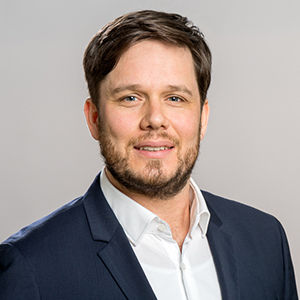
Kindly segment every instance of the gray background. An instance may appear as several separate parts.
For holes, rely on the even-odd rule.
[[[205,34],[213,54],[213,69],[212,84],[208,95],[211,106],[211,115],[208,131],[194,175],[197,181],[202,188],[256,207],[274,215],[282,222],[287,232],[296,271],[300,275],[299,200],[300,143],[299,138],[300,80],[300,2],[295,0],[235,1],[109,1],[63,1],[1,0],[0,7],[1,66],[0,70],[1,92],[1,108],[0,113],[1,155],[0,240],[85,192],[102,165],[97,144],[89,135],[83,113],[83,104],[87,94],[81,62],[84,50],[89,40],[105,23],[126,12],[141,9],[155,9],[181,13],[187,16],[197,24]]]

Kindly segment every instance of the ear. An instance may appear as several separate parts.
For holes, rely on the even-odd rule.
[[[206,99],[205,101],[202,108],[201,117],[201,128],[200,139],[201,141],[204,137],[207,129],[209,114],[210,109],[209,108],[208,102]]]
[[[96,106],[89,97],[85,102],[84,107],[84,112],[87,124],[91,134],[93,138],[97,140],[99,139],[98,126],[98,111]]]

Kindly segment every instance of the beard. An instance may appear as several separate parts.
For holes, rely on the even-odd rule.
[[[141,194],[151,198],[166,199],[170,198],[180,192],[187,182],[190,176],[198,156],[200,145],[200,127],[198,134],[197,143],[186,150],[186,154],[180,155],[180,144],[178,140],[170,136],[165,132],[160,134],[156,134],[155,137],[167,138],[168,140],[172,141],[177,149],[177,167],[173,174],[169,175],[164,174],[162,161],[158,159],[149,160],[146,164],[141,174],[137,173],[129,164],[129,151],[132,151],[133,147],[140,142],[147,139],[151,139],[154,135],[150,132],[138,138],[131,138],[128,144],[125,155],[116,149],[104,124],[102,124],[101,120],[98,120],[99,143],[102,156],[103,156],[105,164],[108,170],[115,179],[129,191],[139,194]]]

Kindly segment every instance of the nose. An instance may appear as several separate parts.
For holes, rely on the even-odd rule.
[[[147,103],[145,103],[145,107],[141,121],[140,125],[142,130],[148,130],[148,131],[152,130],[167,129],[169,125],[169,124],[164,107],[163,103],[159,99],[153,100],[155,99],[148,99]]]

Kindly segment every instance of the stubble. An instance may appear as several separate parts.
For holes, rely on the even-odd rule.
[[[188,149],[185,154],[181,154],[181,149],[179,141],[171,137],[165,132],[155,136],[172,141],[177,149],[177,167],[174,173],[168,176],[164,174],[161,160],[157,159],[149,160],[145,166],[142,174],[138,174],[129,164],[129,151],[134,147],[132,146],[150,138],[154,135],[150,132],[138,138],[132,138],[127,145],[127,150],[125,155],[119,152],[113,144],[104,124],[99,120],[98,126],[99,134],[99,143],[101,152],[108,170],[114,178],[116,180],[128,190],[135,193],[144,195],[154,199],[167,199],[177,194],[186,184],[190,176],[198,155],[200,146],[200,127],[198,134],[197,143]]]

